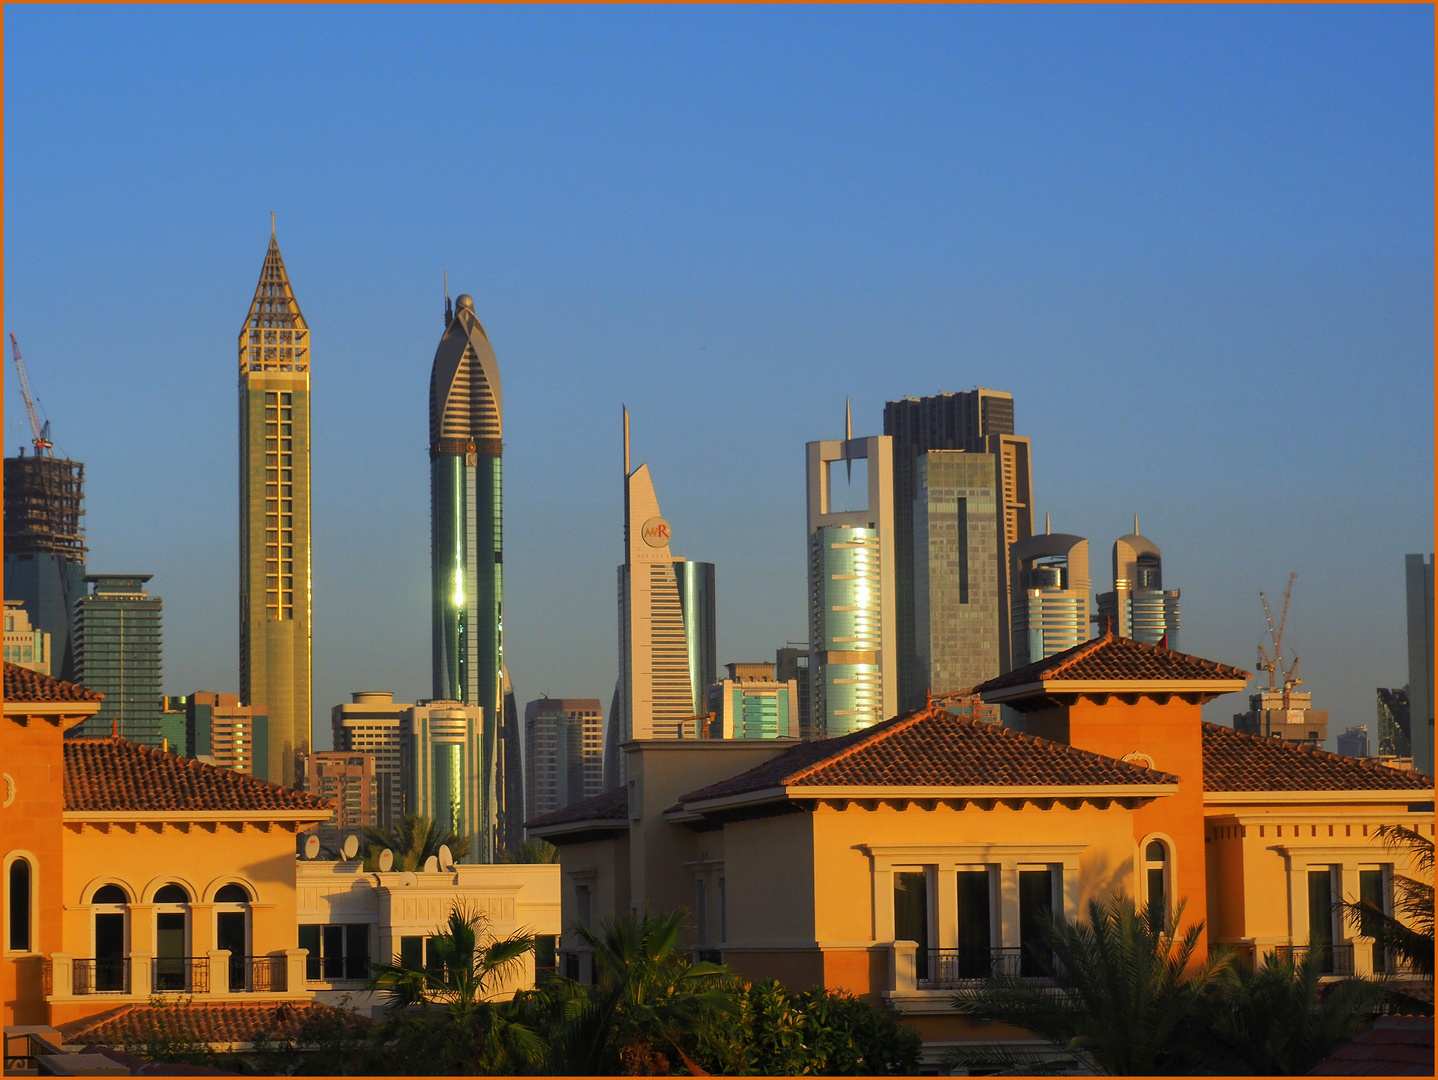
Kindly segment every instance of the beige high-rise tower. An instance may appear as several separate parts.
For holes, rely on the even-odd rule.
[[[311,739],[311,516],[309,331],[295,298],[273,231],[252,305],[239,336],[240,588],[240,698],[245,705],[264,705],[268,712],[268,779],[291,787],[297,782],[297,755],[309,754]]]

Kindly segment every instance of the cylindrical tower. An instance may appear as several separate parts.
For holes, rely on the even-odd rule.
[[[430,444],[432,528],[432,656],[434,697],[483,707],[484,730],[474,780],[481,796],[477,814],[484,834],[473,837],[470,859],[484,863],[494,859],[500,810],[497,780],[503,718],[502,683],[502,395],[496,358],[468,294],[457,297],[452,315],[446,306],[446,327],[433,362],[430,392]]]

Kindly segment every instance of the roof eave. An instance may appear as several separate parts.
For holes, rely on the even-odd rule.
[[[85,811],[65,810],[62,815],[62,821],[80,823],[163,822],[179,821],[192,822],[233,822],[272,821],[318,822],[328,820],[335,815],[331,808],[278,808],[246,810],[160,810],[156,811],[118,810]]]
[[[526,830],[530,836],[545,838],[583,832],[628,830],[630,824],[629,818],[587,819],[540,826],[529,826]]]
[[[683,817],[675,816],[672,821],[689,821],[706,814],[773,801],[804,799],[906,799],[910,800],[927,799],[1060,799],[1065,798],[1104,799],[1165,797],[1178,793],[1178,783],[1163,782],[1102,785],[973,785],[951,786],[846,785],[786,785],[711,799],[683,802]]]
[[[1247,679],[1174,680],[1090,680],[1041,679],[1017,685],[1002,687],[982,692],[981,699],[987,703],[1004,703],[1059,694],[1140,694],[1201,694],[1210,700],[1222,694],[1244,690],[1248,683]]]
[[[32,702],[6,699],[4,703],[4,716],[32,716],[63,721],[72,719],[77,722],[92,716],[100,709],[102,701],[50,701]]]
[[[1418,789],[1344,789],[1340,790],[1307,790],[1289,791],[1267,790],[1233,791],[1204,791],[1204,805],[1237,805],[1275,802],[1289,804],[1400,802],[1407,803],[1433,801],[1432,790]]]

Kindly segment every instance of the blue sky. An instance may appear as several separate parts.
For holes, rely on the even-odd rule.
[[[506,652],[521,701],[544,693],[609,698],[616,667],[614,565],[622,558],[619,409],[631,408],[635,459],[649,461],[680,554],[717,563],[720,661],[762,659],[804,631],[803,442],[838,435],[849,395],[857,433],[879,432],[885,399],[986,385],[1015,393],[1018,431],[1033,438],[1036,510],[1090,541],[1096,588],[1109,586],[1109,549],[1133,516],[1165,552],[1165,584],[1182,588],[1184,649],[1251,668],[1264,625],[1256,591],[1275,593],[1298,571],[1288,638],[1334,728],[1373,720],[1373,687],[1406,682],[1402,555],[1433,548],[1433,11],[1430,7],[1132,8],[430,8],[15,7],[5,9],[5,314],[63,450],[86,463],[91,570],[149,572],[165,604],[166,692],[237,689],[236,342],[276,212],[280,244],[314,338],[314,703],[323,744],[329,708],[362,687],[429,695],[426,380],[441,327],[442,277],[474,297],[501,364],[506,405]],[[7,359],[4,436],[11,454],[29,432]]]

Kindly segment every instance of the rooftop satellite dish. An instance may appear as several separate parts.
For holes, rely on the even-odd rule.
[[[447,845],[441,845],[438,852],[438,861],[439,865],[447,869],[454,867],[454,861],[451,850]]]
[[[404,886],[412,886],[417,884],[417,879],[415,873],[406,871],[401,876],[401,884]]]
[[[306,858],[312,860],[316,858],[320,851],[320,839],[315,835],[311,834],[306,840],[304,846],[304,853]]]
[[[379,868],[381,872],[390,872],[393,866],[394,857],[391,849],[385,848],[380,854],[378,860]]]
[[[345,859],[350,860],[354,859],[359,849],[359,841],[357,836],[352,834],[347,836],[343,844],[342,851]]]
[[[424,873],[434,873],[438,871],[438,860],[435,856],[431,855],[425,861],[423,869]]]

